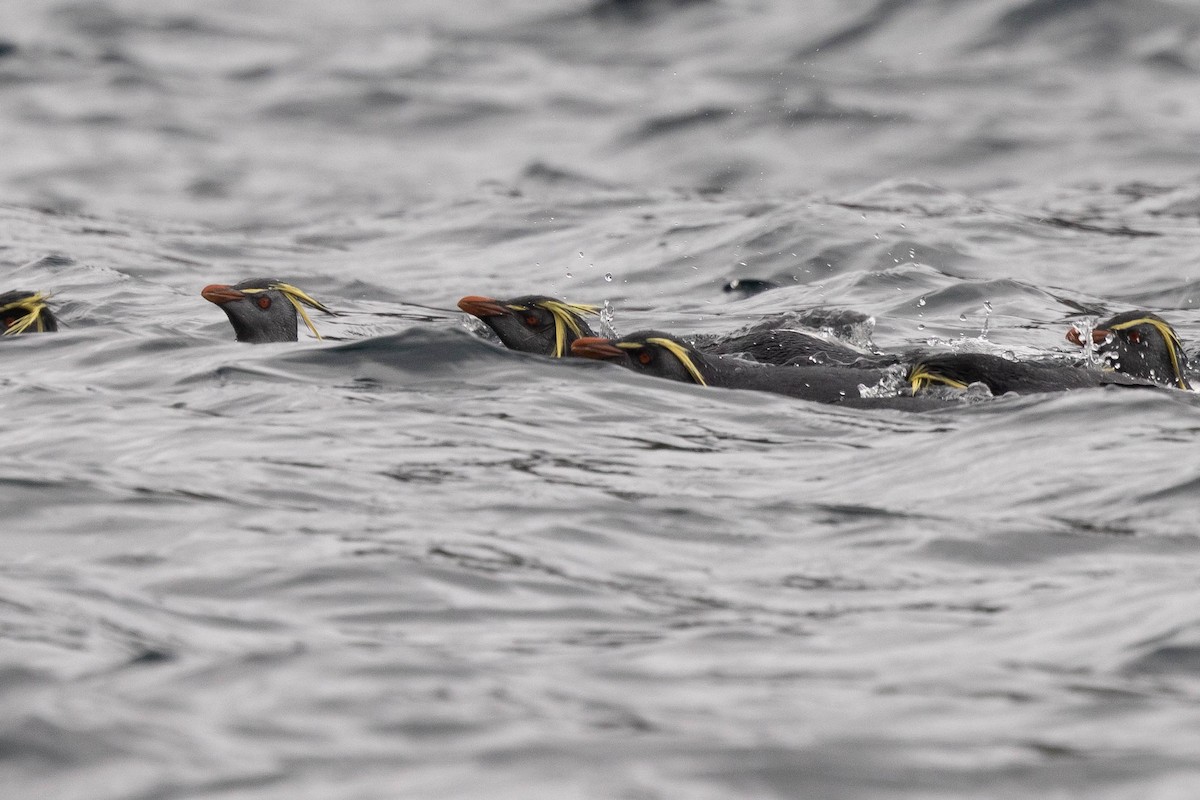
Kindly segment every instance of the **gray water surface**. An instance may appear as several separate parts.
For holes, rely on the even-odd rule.
[[[880,349],[924,346],[1030,357],[1072,353],[1067,327],[1131,307],[1152,309],[1198,342],[1200,10],[1173,2],[814,2],[404,3],[32,3],[10,11],[0,32],[0,287],[51,290],[61,332],[0,340],[0,542],[0,785],[6,798],[475,798],[984,797],[1191,798],[1200,782],[1199,403],[1191,392],[1107,389],[986,400],[927,414],[854,410],[769,395],[656,382],[602,363],[555,362],[499,349],[452,309],[459,296],[543,293],[613,307],[615,328],[719,334],[788,310],[830,305],[871,314]],[[341,312],[293,344],[243,346],[200,288],[256,275],[285,278]],[[771,278],[783,287],[748,299],[721,290],[730,277]]]

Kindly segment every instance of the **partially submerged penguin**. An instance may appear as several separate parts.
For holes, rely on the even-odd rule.
[[[937,386],[966,389],[972,384],[981,383],[987,386],[994,396],[1010,392],[1023,393],[1050,392],[1092,387],[1117,383],[1141,384],[1139,380],[1086,366],[1057,361],[1035,361],[1021,362],[995,355],[980,353],[940,353],[923,355],[909,368],[906,378],[914,392]]]
[[[1146,311],[1132,311],[1116,315],[1092,330],[1091,338],[1101,359],[1100,365],[1045,360],[1020,362],[994,355],[974,353],[929,354],[921,357],[910,369],[907,378],[915,392],[935,385],[963,389],[974,383],[983,383],[996,395],[1012,392],[1023,393],[1049,392],[1108,385],[1165,387],[1191,390],[1186,374],[1188,361],[1177,334],[1161,317]],[[1081,347],[1084,343],[1081,332],[1073,326],[1065,337]]]
[[[465,296],[457,304],[461,310],[482,320],[509,349],[555,357],[563,357],[571,354],[571,345],[576,339],[596,335],[582,316],[598,314],[599,310],[596,306],[568,303],[548,296],[531,295],[505,300],[479,296]]]
[[[25,291],[10,291],[0,294],[0,335],[9,336],[35,332],[53,332],[58,330],[57,321],[46,302],[49,297],[48,293]]]
[[[1136,310],[1119,314],[1099,324],[1090,334],[1098,354],[1110,362],[1111,367],[1118,372],[1162,385],[1188,390],[1192,388],[1187,376],[1189,363],[1178,336],[1172,327],[1159,316],[1148,311]],[[1083,346],[1082,335],[1078,328],[1072,327],[1065,338],[1078,345]]]
[[[863,398],[858,387],[875,385],[892,376],[888,370],[876,367],[817,365],[778,366],[702,353],[669,334],[656,331],[642,331],[616,339],[589,337],[577,339],[571,347],[575,355],[614,362],[638,372],[672,380],[707,386],[764,391],[819,402],[869,408],[896,408],[916,411],[944,407],[948,401],[932,398],[915,398],[909,395],[889,397]]]
[[[555,357],[571,356],[571,345],[578,338],[596,336],[584,316],[598,314],[598,306],[568,303],[548,296],[530,295],[506,300],[477,296],[464,296],[457,304],[461,310],[482,320],[509,349]],[[897,363],[897,359],[867,353],[844,343],[790,328],[774,327],[783,318],[777,317],[730,335],[701,335],[689,337],[695,350],[716,355],[736,355],[763,363],[780,365],[797,364],[831,364],[854,365],[861,361],[874,367]],[[867,317],[855,314],[853,321],[861,323]]]
[[[255,277],[232,286],[217,284],[206,286],[201,293],[204,298],[217,305],[224,311],[233,327],[238,341],[256,343],[297,341],[297,314],[317,339],[322,338],[303,307],[308,306],[330,315],[336,314],[300,289],[282,282]]]

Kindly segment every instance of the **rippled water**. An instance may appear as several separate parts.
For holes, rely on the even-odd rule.
[[[0,34],[0,288],[53,290],[61,332],[3,340],[0,610],[0,784],[6,797],[104,798],[683,797],[1192,797],[1200,777],[1200,620],[1197,597],[1200,404],[1190,392],[1105,389],[998,399],[932,413],[867,412],[646,379],[605,364],[544,360],[498,349],[451,310],[460,295],[546,293],[615,307],[615,328],[719,333],[786,310],[833,305],[873,314],[880,348],[933,345],[1023,356],[1068,351],[1068,324],[1137,306],[1163,314],[1189,343],[1200,341],[1200,182],[1196,178],[1200,12],[1187,3],[1041,1],[783,2],[413,3],[129,2],[35,3],[11,10]],[[242,346],[199,288],[255,275],[283,277],[343,313],[297,344]],[[746,299],[721,290],[730,277],[770,278],[784,287]]]

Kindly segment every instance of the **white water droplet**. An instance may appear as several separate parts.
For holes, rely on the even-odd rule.
[[[918,330],[924,330],[926,326],[925,325],[924,323],[919,323],[917,327]]]
[[[615,316],[615,310],[610,301],[605,300],[599,314],[601,330],[602,335],[609,338],[615,338],[617,335],[613,327],[613,323]]]
[[[919,307],[924,307],[927,303],[926,299],[923,295],[922,297],[920,297],[917,303],[918,308]]]
[[[611,273],[605,273],[604,278],[605,282],[610,282],[614,279]]]
[[[966,312],[959,314],[959,319],[962,323],[967,321],[967,317],[965,313]]]

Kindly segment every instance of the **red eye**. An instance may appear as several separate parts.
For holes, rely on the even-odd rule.
[[[266,309],[270,308],[272,302],[270,297],[265,295],[261,295],[257,298],[256,303],[260,309],[266,310]]]
[[[652,357],[649,352],[644,351],[639,354],[638,359],[639,362],[644,365],[648,365],[652,361]]]
[[[532,327],[537,326],[540,322],[539,318],[535,315],[530,314],[525,317],[525,321],[527,325]]]

